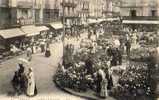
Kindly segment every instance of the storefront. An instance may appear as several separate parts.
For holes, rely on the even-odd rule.
[[[159,21],[151,20],[123,20],[122,22],[124,25],[125,26],[129,27],[134,30],[137,30],[139,32],[150,32],[157,31],[159,23]]]
[[[50,34],[51,35],[53,36],[51,37],[57,37],[55,36],[61,35],[61,34],[63,31],[63,24],[60,22],[53,22],[55,23],[50,23],[49,25],[51,29]]]
[[[40,32],[40,34],[39,38],[42,39],[47,39],[49,34],[49,28],[48,28],[45,26],[36,26]]]
[[[39,39],[43,37],[41,37],[42,34],[45,38],[45,34],[46,35],[48,30],[49,30],[47,27],[43,26],[38,26],[30,25],[28,26],[22,26],[21,29],[24,33],[26,33],[25,43],[30,45],[31,44],[35,42],[36,41],[37,43]]]
[[[24,32],[19,29],[21,28],[14,28],[12,29],[0,30],[0,45],[1,49],[0,47],[1,51],[0,49],[1,52],[8,51],[10,50],[11,45],[13,45],[18,48],[20,49],[26,34],[25,32],[24,34]]]

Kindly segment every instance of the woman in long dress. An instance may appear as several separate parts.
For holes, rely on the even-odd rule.
[[[27,53],[28,61],[31,61],[32,57],[32,51],[30,47],[27,48]]]
[[[33,70],[32,68],[29,68],[29,71],[27,75],[28,82],[27,85],[27,96],[31,96],[30,97],[35,95],[35,82]]]
[[[102,78],[101,85],[100,97],[105,98],[109,95],[108,94],[107,88],[108,82],[106,78],[104,78],[103,80]]]
[[[100,97],[105,98],[108,96],[107,85],[108,85],[108,81],[107,81],[105,72],[101,69],[99,69],[98,73],[101,75],[102,79],[100,83],[100,89],[101,87],[100,92]]]

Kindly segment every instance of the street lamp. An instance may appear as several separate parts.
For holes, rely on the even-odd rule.
[[[65,4],[64,6],[65,0],[62,0],[62,7],[63,13],[62,17],[63,27],[63,34],[62,38],[63,46],[63,56],[65,52]]]

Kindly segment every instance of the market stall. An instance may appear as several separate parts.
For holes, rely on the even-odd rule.
[[[14,28],[12,29],[1,30],[0,33],[0,39],[1,43],[0,41],[1,44],[0,44],[2,48],[3,49],[1,53],[4,52],[10,51],[11,45],[13,45],[17,48],[21,49],[23,47],[21,47],[26,34],[27,33],[25,33],[18,28]]]
[[[27,26],[22,26],[21,29],[26,35],[25,37],[24,44],[24,49],[28,48],[29,47],[33,48],[32,49],[32,53],[35,53],[40,51],[39,47],[40,49],[40,43],[42,38],[41,35],[47,34],[48,28],[44,26],[37,26],[33,25],[29,25]],[[42,39],[45,40],[45,38]]]
[[[62,34],[63,30],[63,26],[62,22],[55,22],[51,23],[47,25],[46,26],[50,29],[49,32],[48,37],[53,40],[53,38],[54,40],[56,36],[57,37]]]
[[[40,39],[44,39],[48,38],[49,32],[49,28],[45,27],[47,26],[43,26],[39,25],[41,26],[36,26],[39,32],[40,32],[40,36],[39,37]]]

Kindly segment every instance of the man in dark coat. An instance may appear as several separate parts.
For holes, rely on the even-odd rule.
[[[117,53],[118,57],[117,55],[118,63],[120,65],[122,65],[122,51],[118,49],[116,49]]]
[[[87,74],[93,74],[93,63],[91,59],[92,58],[89,58],[85,61],[85,65],[87,70]]]
[[[20,88],[21,93],[25,93],[26,87],[27,79],[24,72],[25,70],[24,66],[22,65],[24,64],[19,64],[19,68],[20,67],[18,71],[19,82]]]
[[[27,78],[25,74],[23,73],[21,73],[20,76],[20,88],[23,94],[24,92],[25,94],[27,87]]]
[[[107,88],[111,90],[113,86],[113,84],[112,75],[109,75],[108,79],[107,77],[108,83],[108,84]]]
[[[130,53],[131,45],[130,40],[127,40],[125,44],[126,48],[127,57],[129,58],[130,57]]]
[[[12,84],[15,94],[18,94],[19,96],[20,92],[20,77],[18,76],[18,72],[16,71],[13,78],[11,82],[12,82]]]
[[[96,92],[99,93],[100,93],[101,89],[101,85],[102,77],[100,73],[98,72],[97,71],[97,75],[96,86]]]
[[[118,58],[117,59],[118,55],[117,51],[114,47],[114,49],[112,49],[112,57],[111,66],[117,66],[117,62]]]

